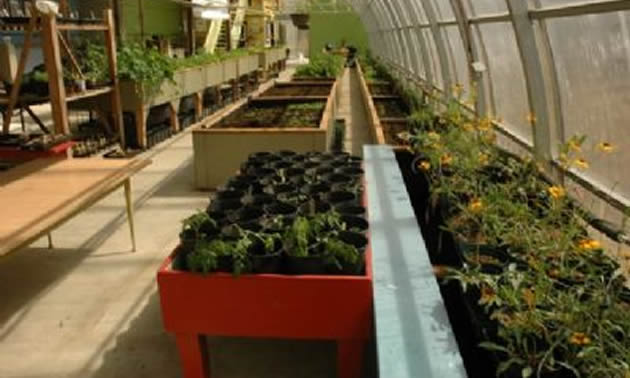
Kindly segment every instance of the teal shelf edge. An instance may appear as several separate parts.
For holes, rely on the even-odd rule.
[[[373,286],[378,369],[380,378],[462,378],[467,377],[463,362],[429,258],[424,241],[417,223],[393,149],[388,146],[364,146],[364,152],[374,279]]]

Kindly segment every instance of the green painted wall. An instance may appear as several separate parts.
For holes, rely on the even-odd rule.
[[[177,37],[183,33],[182,14],[181,6],[168,0],[142,0],[144,3],[144,31],[147,38],[153,35]],[[140,38],[141,32],[139,12],[139,0],[121,0],[120,4],[125,37],[131,39],[136,39]]]
[[[326,43],[332,43],[336,46],[339,46],[342,39],[345,39],[346,44],[351,44],[362,50],[367,49],[368,45],[367,34],[359,18],[354,12],[332,13],[320,13],[310,12],[310,27],[310,56],[313,56],[321,52]]]

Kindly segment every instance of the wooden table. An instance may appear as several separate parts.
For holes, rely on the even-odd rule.
[[[0,207],[4,221],[0,223],[0,257],[27,246],[44,235],[49,235],[49,246],[52,248],[51,231],[118,188],[124,187],[128,219],[130,227],[133,250],[136,249],[130,179],[136,173],[150,164],[150,160],[143,159],[125,160],[107,160],[99,158],[83,159],[39,159],[19,166],[0,175]]]

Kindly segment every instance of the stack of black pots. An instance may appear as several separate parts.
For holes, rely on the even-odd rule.
[[[360,253],[364,252],[368,242],[365,235],[368,229],[366,210],[363,204],[363,178],[362,159],[345,153],[330,153],[312,152],[301,155],[291,151],[282,151],[274,153],[266,152],[253,153],[241,166],[239,174],[228,179],[227,183],[215,193],[206,211],[222,231],[217,237],[225,237],[225,233],[235,225],[252,232],[281,234],[292,225],[296,217],[310,217],[324,213],[338,214],[346,229],[339,234],[340,240],[357,248]],[[361,269],[351,272],[325,263],[320,259],[292,258],[291,253],[283,250],[283,245],[278,245],[278,255],[272,260],[253,257],[253,273],[316,274],[363,274],[363,257]]]

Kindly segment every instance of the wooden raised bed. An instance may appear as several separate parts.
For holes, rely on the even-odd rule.
[[[328,97],[332,89],[333,83],[323,82],[277,82],[275,85],[260,95],[262,97]]]
[[[253,100],[213,123],[193,130],[193,137],[195,180],[197,189],[213,189],[224,183],[226,179],[239,169],[240,164],[252,153],[258,151],[276,151],[288,149],[301,153],[312,151],[326,151],[331,141],[334,120],[337,109],[338,86],[336,82],[332,85],[329,95],[324,100],[295,98],[289,99],[258,98]],[[286,107],[292,104],[311,103],[321,101],[323,108],[318,120],[314,119],[310,124],[302,125],[291,120],[289,127],[279,122],[285,122],[287,117],[277,112],[275,116],[276,123],[246,114],[262,108],[271,108],[273,104]]]
[[[400,97],[385,93],[392,89],[391,83],[384,82],[368,83],[364,78],[360,64],[357,64],[357,72],[359,77],[361,98],[362,98],[367,115],[368,124],[373,141],[377,144],[387,144],[398,146],[403,143],[397,136],[398,133],[406,130],[407,121],[406,116],[407,109]],[[379,94],[372,95],[372,91]],[[381,89],[386,87],[386,91]]]

